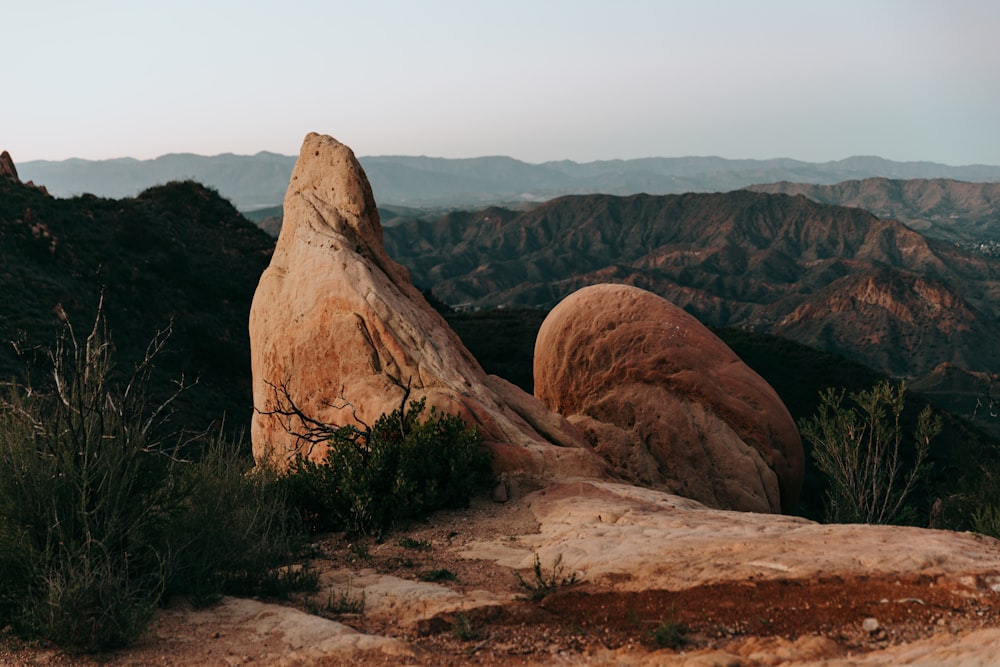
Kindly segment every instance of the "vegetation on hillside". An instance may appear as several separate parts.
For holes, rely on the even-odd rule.
[[[171,183],[150,189],[133,199],[113,200],[86,195],[70,199],[57,199],[35,189],[0,178],[0,356],[0,377],[7,378],[24,370],[9,341],[18,341],[27,346],[47,345],[61,328],[65,317],[82,322],[92,318],[101,292],[105,294],[107,324],[115,333],[115,349],[126,358],[140,358],[156,328],[173,322],[172,345],[160,355],[151,387],[156,399],[164,400],[174,377],[198,382],[199,390],[177,397],[177,425],[199,432],[225,418],[234,435],[252,411],[247,322],[253,292],[273,250],[273,240],[243,217],[215,192],[193,182]]]
[[[156,336],[132,372],[116,373],[112,342],[100,316],[87,335],[79,335],[68,322],[55,343],[26,371],[27,383],[6,383],[0,396],[0,623],[23,635],[46,638],[70,650],[92,652],[127,645],[143,631],[155,607],[168,596],[187,593],[197,602],[211,602],[225,592],[252,590],[266,578],[282,577],[274,568],[295,551],[298,533],[275,475],[262,467],[248,473],[251,463],[234,443],[220,437],[194,444],[172,430],[169,419],[174,403],[185,388],[179,385],[164,402],[150,398],[150,380],[167,338]]]
[[[946,361],[971,372],[1000,366],[1000,351],[990,343],[1000,335],[997,319],[996,285],[1000,283],[1000,264],[978,253],[965,253],[950,244],[923,237],[898,222],[880,219],[863,209],[824,205],[799,197],[738,191],[724,193],[617,197],[599,194],[556,198],[523,212],[492,208],[400,223],[384,229],[386,251],[408,268],[415,283],[431,287],[439,299],[458,308],[516,307],[549,309],[578,288],[602,282],[620,282],[649,290],[681,306],[707,325],[740,327],[775,334],[848,357],[892,376],[915,377],[930,373]]]
[[[449,324],[488,373],[500,376],[529,393],[533,393],[533,359],[535,338],[548,311],[539,309],[505,309],[468,313],[445,310],[444,314]]]

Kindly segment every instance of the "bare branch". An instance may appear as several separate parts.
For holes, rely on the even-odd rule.
[[[371,428],[358,418],[353,404],[343,398],[343,387],[341,391],[342,404],[326,402],[323,404],[338,410],[350,407],[354,419],[363,426],[363,430],[353,425],[338,426],[325,423],[306,414],[293,400],[288,389],[288,380],[276,385],[269,381],[265,381],[274,394],[274,409],[265,411],[254,407],[255,412],[262,415],[275,417],[287,433],[297,439],[293,449],[296,453],[306,446],[305,455],[310,457],[316,445],[327,442],[343,428],[352,429],[351,435],[366,441]]]
[[[406,422],[406,407],[411,394],[412,376],[407,380],[405,387],[399,378],[387,374],[387,377],[398,387],[404,390],[400,403],[398,422],[401,436],[405,436],[407,431]]]

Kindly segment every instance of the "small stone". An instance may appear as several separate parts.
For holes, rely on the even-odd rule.
[[[497,503],[506,503],[509,498],[507,487],[503,481],[499,481],[494,488],[491,495],[492,500]]]
[[[510,499],[511,493],[509,477],[506,473],[501,473],[498,482],[492,492],[491,497],[494,502],[501,503],[505,503]]]
[[[862,625],[862,629],[869,634],[873,634],[879,630],[880,626],[878,621],[874,617],[864,618]]]

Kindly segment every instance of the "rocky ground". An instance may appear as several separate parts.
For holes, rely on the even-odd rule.
[[[233,665],[237,664],[336,665],[362,664],[505,665],[538,664],[730,665],[990,665],[1000,651],[1000,542],[974,535],[895,527],[825,526],[790,517],[709,510],[689,500],[608,482],[583,481],[515,491],[515,499],[503,505],[480,499],[467,511],[441,513],[404,531],[384,536],[353,539],[337,534],[318,536],[309,566],[320,574],[320,590],[288,601],[228,599],[210,609],[194,610],[181,601],[159,612],[148,633],[130,650],[94,658],[70,657],[48,647],[22,644],[6,636],[0,656],[3,665]]]

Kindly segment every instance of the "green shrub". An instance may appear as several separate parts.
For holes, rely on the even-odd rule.
[[[426,403],[421,399],[382,416],[370,427],[326,427],[327,453],[323,461],[315,462],[300,456],[294,461],[285,480],[292,503],[301,509],[304,517],[317,531],[342,530],[360,534],[379,533],[401,521],[425,516],[437,509],[466,507],[469,499],[487,483],[490,471],[489,458],[477,430],[469,426],[459,417],[431,409],[424,420],[419,420]]]
[[[981,534],[996,538],[1000,538],[1000,506],[994,503],[977,507],[972,513],[970,519],[972,530]]]
[[[168,418],[171,399],[152,406],[146,397],[149,373],[167,335],[158,335],[135,370],[120,379],[112,363],[112,345],[99,314],[86,340],[79,341],[68,323],[53,348],[43,355],[46,382],[6,385],[0,397],[0,623],[23,635],[47,638],[70,650],[92,652],[123,646],[138,636],[165,595],[192,592],[199,601],[215,598],[230,582],[271,565],[287,553],[295,537],[274,474],[244,475],[250,463],[238,457],[235,445],[218,440],[199,447],[202,451],[197,462],[187,457],[190,447],[170,431]]]
[[[199,453],[197,461],[183,466],[177,481],[183,489],[184,501],[180,512],[175,516],[167,542],[170,566],[166,592],[189,594],[196,605],[212,603],[224,594],[239,594],[286,598],[290,591],[315,589],[318,582],[313,572],[279,567],[306,544],[301,525],[288,504],[284,488],[277,473],[268,467],[252,467],[252,462],[242,455],[238,443],[218,437]]]
[[[834,522],[895,523],[906,517],[908,508],[905,501],[923,470],[931,440],[942,430],[941,418],[933,415],[929,405],[920,413],[913,433],[905,433],[901,420],[905,403],[906,385],[901,384],[894,388],[888,381],[881,381],[869,390],[849,394],[852,407],[844,407],[844,391],[837,392],[831,388],[821,393],[821,401],[816,415],[800,423],[801,434],[813,444],[813,456],[817,466],[827,476],[827,519]]]
[[[985,465],[976,470],[971,483],[967,484],[967,490],[954,495],[944,507],[952,515],[945,517],[949,529],[962,530],[970,530],[991,537],[1000,539],[1000,476],[992,467]]]

